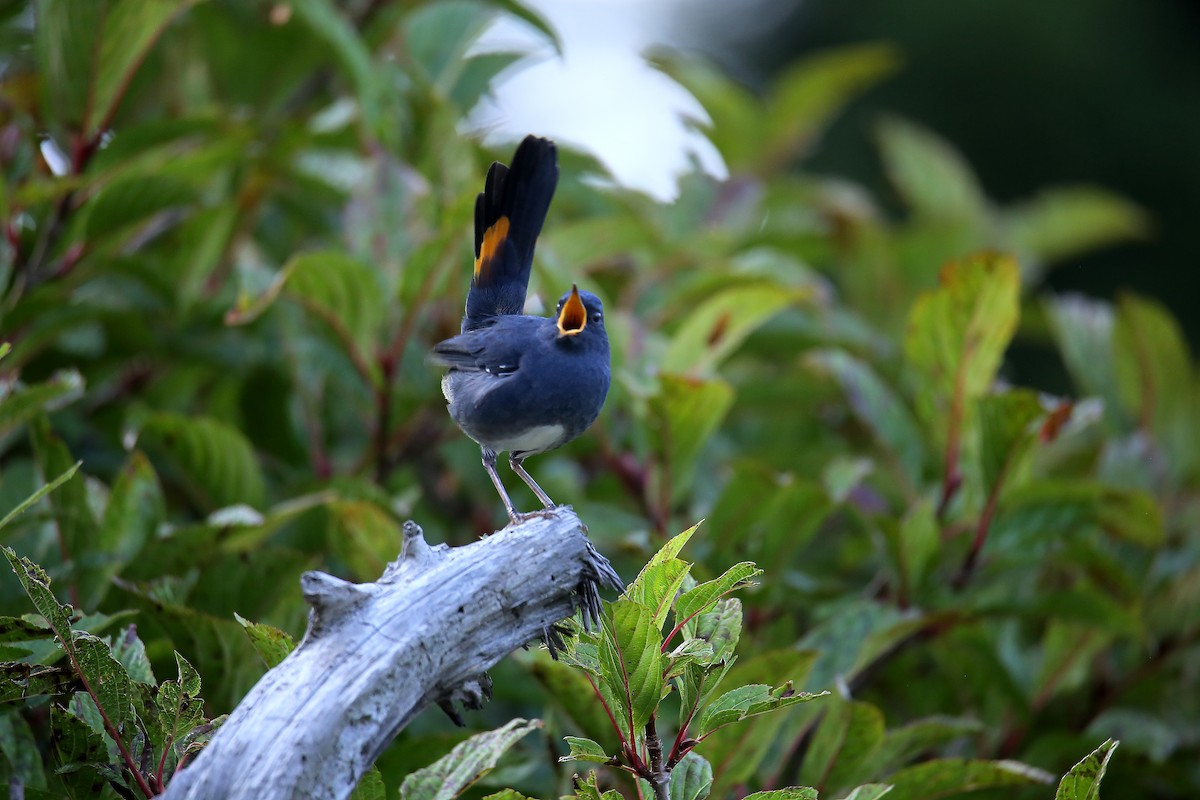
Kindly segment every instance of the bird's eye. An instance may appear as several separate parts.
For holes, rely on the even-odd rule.
[[[596,312],[591,315],[591,319],[593,323],[599,323],[603,320],[603,316],[601,312]]]

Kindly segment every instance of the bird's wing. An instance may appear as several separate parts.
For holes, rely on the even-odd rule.
[[[494,327],[465,333],[443,341],[434,346],[427,359],[430,364],[470,372],[485,372],[496,375],[510,374],[516,371],[520,363],[522,348],[517,344],[518,337],[503,336]]]

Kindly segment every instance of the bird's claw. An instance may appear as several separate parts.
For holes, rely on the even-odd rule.
[[[509,514],[510,522],[510,526],[517,525],[534,518],[552,519],[556,517],[559,507],[558,506],[527,512],[512,512]]]

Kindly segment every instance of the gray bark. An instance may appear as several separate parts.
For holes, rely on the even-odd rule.
[[[554,624],[582,609],[585,619],[599,614],[598,585],[621,586],[618,576],[587,540],[585,527],[571,510],[562,507],[460,548],[427,545],[417,524],[405,523],[403,551],[377,583],[353,584],[320,572],[305,573],[300,586],[312,609],[308,632],[294,651],[256,684],[193,762],[173,777],[164,796],[170,800],[308,798],[346,798],[389,741],[422,709],[436,702],[455,717],[454,701],[478,708],[491,692],[485,671],[513,650],[537,638],[545,638],[553,651],[557,641]]]

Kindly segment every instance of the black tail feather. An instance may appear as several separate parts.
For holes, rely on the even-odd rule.
[[[544,222],[558,179],[557,152],[552,141],[528,135],[520,144],[509,168],[497,162],[489,170],[484,191],[477,198],[475,210],[475,272],[468,295],[463,330],[470,330],[499,315],[522,313],[531,269],[535,243]]]

